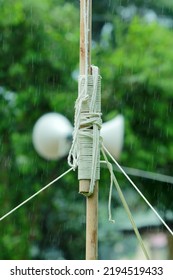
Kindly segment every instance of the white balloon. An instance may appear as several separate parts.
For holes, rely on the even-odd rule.
[[[103,143],[108,150],[115,159],[118,159],[122,150],[124,137],[124,118],[122,115],[118,115],[113,119],[107,122],[103,123],[101,130],[101,133],[100,133],[103,139]]]
[[[66,117],[58,113],[47,113],[38,119],[38,120],[34,126],[33,131],[32,139],[34,147],[38,154],[44,158],[48,160],[56,160],[62,157],[67,155],[71,145],[71,141],[69,139],[72,135],[73,128],[71,124]]]

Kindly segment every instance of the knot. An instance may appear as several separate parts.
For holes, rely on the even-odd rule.
[[[101,116],[103,115],[100,113],[83,113],[82,112],[80,121],[81,129],[83,128],[81,127],[91,128],[95,125],[97,126],[100,131],[102,124]]]
[[[71,148],[69,153],[68,160],[69,165],[75,170],[78,166],[78,179],[81,180],[83,179],[90,180],[90,185],[89,192],[84,195],[89,195],[93,194],[95,182],[100,179],[100,141],[101,143],[100,131],[102,124],[101,115],[101,77],[99,73],[98,67],[92,66],[92,75],[83,75],[79,76],[78,97],[75,104],[75,116],[74,123],[73,140]]]

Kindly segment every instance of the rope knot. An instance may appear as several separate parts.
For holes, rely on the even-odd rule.
[[[89,195],[93,194],[95,182],[100,179],[100,131],[102,124],[101,115],[101,77],[99,73],[98,67],[92,65],[92,75],[80,75],[79,78],[78,97],[75,104],[75,115],[73,136],[73,140],[71,148],[69,153],[68,160],[69,165],[75,170],[78,166],[78,179],[81,180],[83,179],[90,180],[90,185],[89,192],[84,195]]]

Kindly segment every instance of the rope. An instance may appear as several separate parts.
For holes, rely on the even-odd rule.
[[[37,192],[24,201],[20,204],[14,208],[10,211],[0,218],[0,222],[1,221],[13,213],[18,209],[31,200],[46,189],[59,180],[66,175],[71,171],[72,171],[72,168],[69,169],[58,177],[45,186]]]
[[[84,75],[79,75],[78,92],[78,97],[75,104],[75,116],[74,125],[73,140],[71,148],[69,153],[68,160],[69,165],[75,170],[78,166],[78,180],[89,180],[90,182],[89,190],[82,194],[89,196],[93,194],[94,190],[95,182],[100,179],[100,130],[102,122],[101,119],[101,78],[99,74],[99,69],[95,66],[91,66],[91,70],[92,75],[90,75],[89,55],[90,41],[90,1],[85,0],[83,6],[84,32]]]
[[[109,222],[115,223],[115,220],[113,219],[112,218],[111,203],[112,197],[113,181],[113,173],[114,172],[110,172],[110,184],[109,193],[108,206],[108,210]],[[111,169],[113,171],[112,164],[105,160],[106,161],[100,161],[101,165],[102,163],[107,165],[105,166],[108,168],[108,164],[110,168],[109,169]]]
[[[87,196],[90,196],[94,190],[95,182],[100,179],[100,131],[102,122],[101,117],[101,77],[99,74],[99,69],[95,66],[91,66],[92,70],[92,75],[79,75],[79,88],[78,97],[75,104],[75,115],[73,137],[72,145],[69,153],[68,160],[69,165],[75,170],[78,166],[78,179],[80,180],[85,179],[90,181],[89,193],[83,193]]]
[[[157,211],[155,209],[150,203],[147,199],[138,188],[134,183],[129,177],[126,173],[118,163],[112,156],[109,152],[102,143],[102,153],[106,152],[107,154],[117,166],[121,171],[127,179],[138,193],[143,199],[146,203],[151,209],[155,214],[161,222],[167,229],[172,236],[173,236],[173,232],[163,219],[161,217]]]
[[[140,177],[148,179],[162,182],[170,184],[173,184],[173,177],[171,176],[159,173],[149,172],[151,171],[146,171],[139,169],[127,167],[122,166],[123,170],[129,175],[136,176],[136,177]],[[119,168],[115,166],[114,169],[115,170],[119,172],[122,172],[118,169]]]
[[[135,233],[140,246],[147,260],[151,259],[150,258],[146,249],[144,243],[137,227],[134,220],[128,205],[121,189],[119,185],[113,172],[113,168],[111,163],[109,162],[107,157],[106,154],[107,151],[103,148],[105,147],[103,145],[101,150],[106,163],[110,173],[111,177],[111,182],[113,181],[118,193],[121,200],[123,206],[131,223]],[[112,182],[111,184],[109,198],[108,209],[109,207],[109,220],[112,222],[114,222],[111,217],[111,200],[112,186]]]

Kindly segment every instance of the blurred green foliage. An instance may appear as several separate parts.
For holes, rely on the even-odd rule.
[[[77,94],[77,83],[73,77],[78,68],[79,52],[79,8],[74,5],[74,1],[54,0],[0,0],[0,145],[0,202],[1,208],[0,217],[38,190],[48,182],[58,176],[68,168],[66,158],[56,162],[48,162],[38,156],[32,146],[32,128],[37,119],[46,112],[55,111],[63,114],[73,123],[74,104]],[[104,121],[112,118],[118,113],[122,113],[125,117],[125,144],[121,159],[121,164],[146,170],[171,174],[173,155],[172,141],[173,131],[172,123],[173,89],[172,71],[173,59],[172,47],[173,43],[172,31],[160,26],[156,23],[147,24],[137,17],[130,22],[123,22],[117,17],[112,14],[113,1],[101,1],[102,5],[94,5],[94,15],[103,14],[108,6],[108,15],[111,19],[112,31],[104,37],[102,28],[103,21],[98,22],[97,16],[92,18],[96,21],[93,28],[95,42],[92,57],[93,63],[100,67],[103,80],[102,100],[103,116]],[[0,223],[0,259],[83,259],[85,243],[85,199],[78,195],[78,185],[76,173],[71,173]],[[109,247],[120,238],[105,220],[107,206],[109,179],[108,171],[102,170],[100,186],[100,206],[99,240]],[[173,207],[171,196],[172,188],[164,184],[137,179],[137,183],[154,205],[163,211],[163,215]],[[135,211],[141,208],[134,193],[133,199],[129,199]],[[129,194],[129,186],[121,176],[117,175],[123,187],[128,186],[125,191]],[[113,206],[120,206],[115,192]]]
[[[26,0],[4,1],[0,0],[0,8],[0,56],[0,147],[1,153],[0,164],[1,168],[0,181],[0,194],[1,216],[31,195],[52,179],[61,174],[67,167],[66,161],[58,162],[47,162],[38,156],[35,152],[32,145],[32,129],[35,122],[42,114],[51,111],[56,111],[65,114],[72,122],[74,101],[77,95],[76,82],[71,77],[72,71],[78,68],[79,23],[79,14],[73,5],[62,1],[40,1]],[[0,259],[7,259],[45,258],[40,250],[48,251],[48,243],[52,244],[49,235],[49,227],[51,223],[53,232],[58,235],[61,241],[57,246],[57,256],[74,258],[70,254],[71,250],[66,248],[71,239],[71,232],[75,235],[76,228],[73,222],[71,228],[67,221],[72,217],[80,219],[77,215],[78,210],[72,206],[66,210],[69,200],[73,201],[77,193],[74,187],[71,193],[69,189],[76,185],[74,176],[68,175],[65,179],[57,184],[43,195],[33,201],[0,224],[1,239],[0,244]],[[61,197],[62,201],[57,210],[57,204]],[[52,211],[56,212],[56,216],[48,215]],[[68,255],[60,254],[61,249]],[[64,231],[68,223],[69,229]],[[80,241],[78,251],[81,249]]]
[[[164,28],[156,23],[147,24],[138,18],[134,18],[128,28],[120,23],[115,22],[119,35],[117,39],[117,48],[109,52],[107,49],[103,52],[99,52],[99,61],[101,60],[103,65],[102,72],[106,85],[105,88],[107,92],[103,98],[110,105],[109,110],[116,108],[125,116],[126,123],[125,142],[124,151],[121,159],[124,164],[132,167],[171,175],[173,154],[172,142],[173,134],[173,130],[172,126],[173,120],[172,108],[173,104],[173,82],[172,77],[173,53],[171,47],[173,43],[172,35],[172,31]],[[172,198],[167,191],[160,203],[166,204],[169,209],[173,208]],[[156,194],[151,192],[149,188],[143,192],[148,190],[150,197],[156,202]],[[161,183],[157,196],[164,189]],[[103,103],[103,109],[108,110]]]

